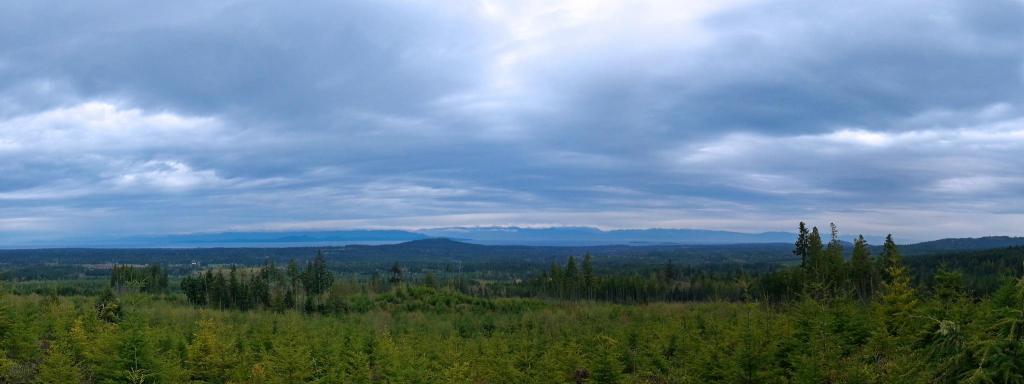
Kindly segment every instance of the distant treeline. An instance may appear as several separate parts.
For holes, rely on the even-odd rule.
[[[378,272],[367,278],[352,276],[336,286],[336,278],[330,270],[324,253],[319,252],[303,267],[293,260],[282,268],[270,261],[257,268],[234,266],[210,269],[184,277],[181,282],[181,289],[190,303],[217,308],[286,310],[291,309],[322,312],[345,311],[353,294],[371,295],[389,292],[395,287],[424,286],[430,288],[441,288],[476,297],[527,297],[566,300],[594,300],[624,303],[645,303],[657,301],[696,301],[717,300],[740,301],[763,299],[773,302],[789,301],[808,294],[817,297],[848,295],[863,300],[869,300],[884,281],[893,281],[896,272],[906,277],[905,270],[889,271],[902,263],[899,250],[889,237],[879,258],[872,258],[869,245],[861,238],[854,245],[853,256],[848,261],[842,257],[843,250],[834,227],[832,237],[826,247],[816,227],[809,231],[801,222],[800,235],[793,251],[794,257],[802,260],[798,267],[761,267],[749,271],[737,266],[677,266],[670,260],[659,268],[628,271],[596,271],[592,255],[586,253],[579,262],[571,255],[564,266],[553,262],[547,270],[533,273],[534,277],[523,280],[510,273],[493,273],[487,279],[475,274],[468,278],[461,274],[446,273],[440,278],[430,271],[416,275],[396,263],[383,276]]]
[[[942,283],[934,278],[944,273],[955,273],[961,276],[964,290],[972,295],[977,297],[984,296],[994,293],[1008,281],[1024,274],[1024,247],[1010,247],[1008,248],[966,252],[944,253],[919,257],[907,257],[906,262],[921,286],[931,287]]]
[[[660,266],[634,266],[617,269],[597,268],[593,256],[569,257],[565,264],[554,262],[546,269],[529,273],[494,271],[466,274],[421,269],[417,274],[395,262],[384,274],[376,272],[369,276],[354,274],[334,285],[336,280],[323,253],[319,252],[303,267],[293,260],[282,268],[270,261],[257,268],[235,266],[211,269],[183,278],[181,288],[190,303],[217,308],[255,309],[264,308],[276,310],[295,309],[324,312],[343,311],[350,307],[353,295],[372,295],[390,292],[394,287],[415,287],[442,288],[470,296],[483,298],[512,297],[546,298],[572,301],[587,300],[633,303],[724,300],[783,303],[809,296],[815,298],[848,297],[863,301],[872,300],[883,284],[901,283],[921,287],[925,293],[953,289],[969,294],[988,295],[1001,287],[1007,279],[1020,273],[1024,252],[1021,248],[910,258],[911,269],[907,270],[899,248],[889,235],[881,247],[872,247],[860,236],[853,244],[851,251],[845,251],[834,224],[827,242],[818,230],[800,223],[797,242],[791,247],[792,256],[800,262],[793,266],[758,264],[678,265],[669,260]],[[873,248],[882,250],[876,258],[871,252]]]
[[[240,269],[234,266],[227,269],[208,270],[200,274],[185,277],[181,282],[181,288],[189,302],[196,305],[225,309],[230,308],[245,310],[257,308],[266,308],[281,310],[288,308],[298,308],[300,303],[307,311],[322,310],[323,302],[322,297],[333,284],[335,276],[327,269],[327,264],[322,252],[317,252],[315,257],[301,271],[295,261],[290,262],[286,268],[282,270],[270,262],[259,268],[251,269]]]
[[[124,265],[116,265],[112,267],[110,281],[111,287],[121,291],[132,289],[149,293],[163,293],[168,291],[169,284],[168,271],[156,263],[148,266],[140,268]]]

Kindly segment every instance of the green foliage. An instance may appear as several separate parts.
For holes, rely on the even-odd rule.
[[[35,382],[39,384],[53,384],[76,383],[83,382],[84,376],[68,345],[63,341],[59,341],[51,345],[46,355],[43,359],[39,366]]]
[[[800,268],[808,268],[808,258],[810,253],[809,232],[805,223],[801,221],[798,228],[798,236],[794,246],[793,254],[800,258]]]
[[[185,358],[185,364],[189,371],[191,380],[208,383],[226,383],[231,374],[231,370],[237,362],[235,353],[231,350],[229,341],[224,339],[225,335],[224,326],[209,319],[205,319],[198,322],[198,326],[188,346]]]
[[[880,265],[879,269],[886,272],[884,276],[884,282],[888,283],[892,283],[892,275],[890,272],[891,269],[901,266],[903,263],[901,254],[890,233],[886,238],[883,246],[883,250],[879,258]]]
[[[589,255],[554,264],[538,277],[519,282],[462,278],[449,274],[421,278],[396,264],[391,278],[334,277],[321,254],[300,268],[298,262],[281,269],[269,262],[258,268],[227,266],[191,274],[182,280],[182,293],[150,293],[141,289],[107,290],[97,295],[6,294],[0,289],[0,382],[5,383],[337,383],[537,383],[1022,383],[1024,377],[1024,277],[1004,278],[993,294],[971,295],[975,273],[941,267],[935,274],[915,279],[890,236],[877,262],[861,236],[854,242],[850,261],[845,261],[833,226],[833,236],[825,246],[817,230],[806,231],[806,246],[797,243],[793,253],[808,256],[804,265],[751,273],[740,269],[675,265],[669,260],[642,273],[601,273]]]
[[[169,284],[168,271],[158,264],[153,264],[141,268],[128,265],[113,265],[110,278],[110,286],[120,291],[132,290],[153,293],[167,292]]]
[[[857,297],[861,300],[866,300],[874,295],[879,279],[877,269],[870,253],[870,247],[861,234],[855,241],[850,261],[849,272],[850,279],[854,287]]]
[[[212,310],[134,295],[118,298],[131,308],[116,325],[95,317],[92,297],[58,297],[56,304],[34,295],[4,297],[4,310],[15,325],[8,326],[4,340],[27,340],[4,344],[0,367],[4,382],[155,382],[240,383],[341,382],[364,383],[434,382],[581,382],[596,383],[677,382],[781,383],[788,382],[952,382],[967,380],[1008,383],[1018,380],[1024,284],[1014,280],[1008,302],[939,299],[919,296],[903,272],[896,270],[877,301],[837,298],[822,300],[808,299],[772,306],[755,303],[712,303],[628,305],[475,298],[451,291],[420,287],[397,287],[388,293],[368,296],[366,310],[350,310],[327,316],[294,312]]]
[[[98,299],[94,307],[98,318],[109,323],[116,323],[120,321],[122,314],[120,302],[118,300],[115,296],[112,290],[108,289]]]
[[[617,384],[621,382],[623,369],[622,364],[619,359],[615,356],[613,350],[615,342],[611,339],[605,339],[596,359],[596,364],[592,376],[592,382],[596,384]]]

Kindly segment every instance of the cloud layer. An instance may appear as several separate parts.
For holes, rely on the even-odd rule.
[[[156,6],[116,0],[77,4],[44,1],[0,3],[0,240],[74,236],[260,229],[383,227],[411,228],[456,225],[593,225],[603,227],[694,227],[752,231],[789,229],[797,219],[822,224],[835,219],[845,232],[893,232],[914,240],[956,235],[1024,234],[1024,2],[1015,0],[874,2],[838,5],[809,1],[568,1],[327,2],[185,1]]]

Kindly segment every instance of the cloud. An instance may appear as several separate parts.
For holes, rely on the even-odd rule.
[[[900,125],[880,128],[876,130],[841,128],[818,134],[775,136],[760,134],[733,134],[705,142],[688,144],[664,154],[677,170],[707,169],[702,175],[705,183],[718,183],[748,190],[754,193],[786,196],[794,209],[845,209],[884,212],[889,211],[930,211],[947,214],[979,215],[982,210],[986,215],[1018,218],[1022,207],[1018,200],[1024,188],[1019,155],[1024,149],[1024,115],[1009,113],[991,114],[992,108],[986,106],[972,115],[947,113],[941,122],[931,117],[910,116],[906,120],[911,127]],[[924,128],[919,124],[927,119],[933,123]],[[984,227],[979,226],[972,233],[984,233]]]
[[[0,212],[6,217],[43,218],[25,227],[42,233],[183,232],[266,227],[400,227],[507,224],[524,225],[562,224],[619,227],[681,226],[752,230],[788,229],[797,219],[836,220],[847,230],[874,233],[890,226],[924,238],[957,233],[1001,233],[1020,227],[1021,150],[1024,145],[1024,4],[1018,1],[863,2],[840,5],[808,1],[459,1],[443,4],[421,1],[326,2],[190,1],[152,6],[114,0],[75,5],[45,1],[0,4]],[[0,229],[17,232],[17,221]]]
[[[122,188],[153,188],[170,191],[177,191],[198,188],[209,188],[223,185],[226,181],[217,176],[215,171],[207,170],[197,171],[192,169],[189,165],[175,161],[149,161],[118,176],[114,181],[115,186]]]
[[[41,151],[66,152],[72,151],[85,152],[95,151],[132,153],[140,151],[202,144],[211,145],[209,141],[222,138],[227,134],[218,131],[223,127],[217,118],[183,116],[164,111],[148,113],[136,108],[124,108],[107,102],[93,101],[80,104],[52,109],[30,114],[16,116],[0,122],[0,134],[4,152],[26,152],[37,153]]]

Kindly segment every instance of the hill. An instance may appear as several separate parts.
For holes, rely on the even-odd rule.
[[[914,255],[951,252],[971,251],[1024,246],[1024,237],[996,236],[987,236],[989,237],[971,238],[949,238],[906,245],[901,246],[904,254],[909,255]]]
[[[418,232],[434,237],[442,237],[483,244],[498,245],[554,245],[569,246],[625,244],[642,245],[665,244],[740,244],[763,243],[792,243],[795,238],[795,234],[783,232],[744,233],[739,232],[697,229],[665,229],[661,228],[641,229],[604,230],[590,227],[563,227],[525,228],[524,227],[458,227],[425,229]]]

